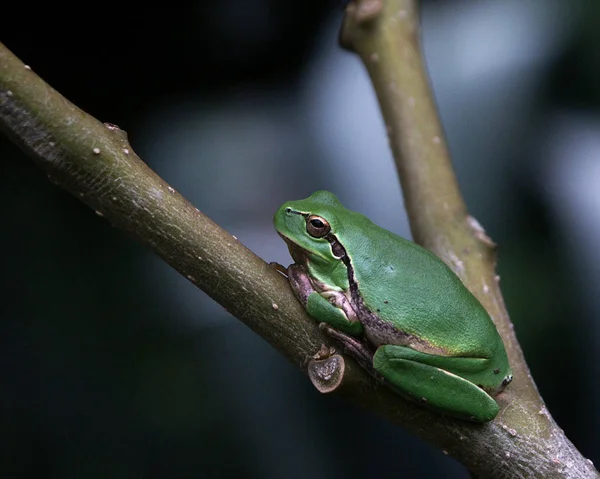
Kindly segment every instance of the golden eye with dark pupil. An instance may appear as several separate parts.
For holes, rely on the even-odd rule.
[[[331,228],[328,222],[324,218],[314,215],[312,215],[307,218],[306,225],[307,232],[313,237],[318,238],[322,238],[330,232]]]

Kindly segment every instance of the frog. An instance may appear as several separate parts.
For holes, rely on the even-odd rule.
[[[334,193],[320,189],[305,199],[285,202],[277,211],[273,221],[275,230],[285,242],[294,261],[286,270],[289,283],[296,297],[312,318],[374,377],[402,396],[437,412],[454,418],[481,423],[493,420],[499,412],[499,406],[495,398],[513,379],[504,343],[488,312],[452,269],[436,255],[419,245],[379,226],[362,214],[345,208]]]

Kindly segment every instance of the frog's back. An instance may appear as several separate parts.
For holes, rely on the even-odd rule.
[[[356,213],[357,217],[352,227],[343,233],[357,251],[363,251],[360,261],[355,258],[352,264],[357,282],[365,305],[382,319],[391,322],[396,327],[418,338],[425,338],[432,346],[441,348],[451,355],[489,357],[494,356],[496,341],[481,341],[498,337],[497,331],[485,309],[448,266],[436,256],[416,244],[379,227],[362,215]]]

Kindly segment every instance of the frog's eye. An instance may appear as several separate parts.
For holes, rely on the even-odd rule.
[[[331,228],[328,222],[324,218],[314,215],[312,215],[307,218],[306,227],[308,234],[315,238],[322,238],[330,232]]]

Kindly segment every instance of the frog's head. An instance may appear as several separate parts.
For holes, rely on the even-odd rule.
[[[326,191],[317,191],[306,199],[286,202],[277,211],[274,218],[274,227],[287,244],[291,255],[296,263],[305,265],[313,275],[332,279],[332,273],[341,276],[333,281],[338,284],[344,284],[347,280],[347,274],[342,259],[345,253],[343,248],[337,240],[336,235],[337,228],[340,224],[338,216],[342,216],[345,209],[335,195]]]

